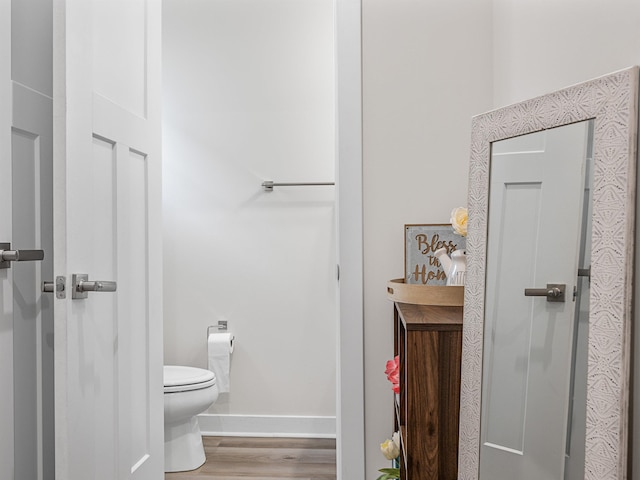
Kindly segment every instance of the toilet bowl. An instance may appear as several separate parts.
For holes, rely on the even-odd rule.
[[[164,430],[165,472],[173,472],[194,470],[202,465],[205,461],[205,457],[201,433],[196,416],[210,407],[218,397],[218,389],[214,373],[208,370],[193,367],[179,366],[164,366]]]

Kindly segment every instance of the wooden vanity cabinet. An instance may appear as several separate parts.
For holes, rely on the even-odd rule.
[[[395,428],[400,431],[401,445],[400,464],[401,480],[455,480],[457,476],[460,391],[460,379],[463,307],[421,305],[394,303],[394,327],[395,355],[399,355],[400,365],[400,393],[395,395]]]

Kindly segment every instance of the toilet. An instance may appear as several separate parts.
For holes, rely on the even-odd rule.
[[[164,367],[164,432],[165,472],[174,472],[194,470],[202,465],[205,461],[205,456],[200,429],[196,416],[209,408],[218,399],[218,389],[214,373],[208,370],[193,367],[168,365]]]

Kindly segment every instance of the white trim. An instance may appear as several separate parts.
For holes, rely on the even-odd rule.
[[[241,415],[219,414],[202,414],[197,416],[202,436],[234,436],[257,437],[284,437],[307,438],[336,438],[336,417],[311,416]]]
[[[362,107],[361,0],[335,0],[336,26],[335,30],[336,50],[336,108],[337,138],[336,192],[338,244],[339,284],[337,343],[337,480],[365,479],[364,400],[364,355],[363,256],[362,139]]]

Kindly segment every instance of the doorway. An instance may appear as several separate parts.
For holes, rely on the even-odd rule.
[[[337,23],[335,35],[342,47],[338,51],[336,61],[339,68],[335,73],[338,79],[337,88],[345,94],[335,113],[339,117],[336,150],[340,159],[336,169],[340,178],[337,188],[343,199],[349,198],[349,203],[345,201],[334,219],[340,226],[340,252],[334,251],[335,258],[342,258],[340,288],[342,294],[336,308],[345,319],[347,314],[350,321],[336,322],[333,313],[334,333],[338,340],[338,373],[337,406],[338,425],[337,429],[339,454],[350,467],[344,470],[351,473],[346,478],[363,476],[357,471],[363,471],[363,459],[362,338],[362,300],[361,179],[360,166],[361,162],[359,113],[360,109],[360,75],[359,49],[360,1],[335,1]],[[48,22],[51,18],[51,2],[44,0],[37,3],[30,2],[31,14]],[[3,381],[14,376],[12,360],[3,363]],[[2,464],[7,466],[13,464],[13,447],[3,450]],[[44,48],[44,58],[33,62],[51,69],[51,53]],[[47,28],[39,28],[33,17],[26,16],[27,20],[42,37],[47,35]],[[3,62],[0,70],[5,80],[10,74],[10,63]],[[1,445],[12,446],[13,436],[6,435]],[[329,264],[331,278],[336,276],[335,264],[339,262],[335,259],[333,264]],[[8,98],[7,90],[3,88],[1,101],[3,106]],[[9,2],[2,2],[3,12],[10,12]],[[3,286],[3,297],[11,296],[10,289]],[[6,357],[8,351],[13,355],[14,349],[8,346],[2,351]],[[11,15],[0,15],[6,24]],[[9,52],[4,52],[3,61],[11,58]],[[13,391],[6,389],[5,394],[13,397]],[[4,118],[4,125],[11,125],[10,119]],[[341,417],[348,418],[348,423],[342,424]],[[32,46],[40,45],[31,38]],[[10,47],[12,42],[8,41],[2,44]],[[2,153],[6,156],[8,149],[4,148]],[[3,335],[4,346],[8,337]],[[4,188],[4,192],[10,192],[10,188]],[[48,442],[49,447],[53,447],[53,442]],[[1,31],[7,32],[12,30],[8,28]],[[343,447],[346,454],[341,454]]]

